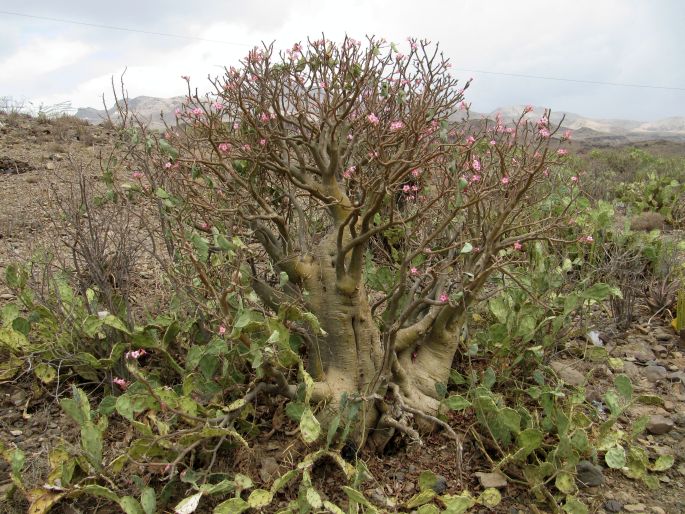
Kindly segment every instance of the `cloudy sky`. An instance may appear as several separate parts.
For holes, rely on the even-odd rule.
[[[448,1],[418,0],[334,0],[205,0],[194,5],[186,0],[119,0],[115,2],[34,0],[20,2],[0,1],[0,97],[10,96],[50,104],[69,100],[73,106],[102,106],[101,96],[108,93],[112,76],[117,79],[126,67],[125,81],[130,97],[145,95],[167,97],[184,94],[182,75],[190,75],[194,85],[201,87],[208,75],[220,74],[224,65],[232,65],[255,44],[274,41],[283,47],[323,32],[329,38],[341,38],[346,33],[358,39],[371,33],[405,45],[407,35],[438,41],[452,61],[455,75],[475,78],[468,95],[474,110],[486,112],[499,107],[529,103],[598,118],[658,119],[670,116],[685,116],[685,29],[685,1],[679,0],[577,0],[562,2],[530,0],[454,0]],[[40,19],[36,16],[130,29],[126,31]],[[584,81],[669,87],[625,87],[574,81]],[[143,32],[167,33],[183,37],[167,37]],[[546,80],[530,76],[569,79],[573,81]]]

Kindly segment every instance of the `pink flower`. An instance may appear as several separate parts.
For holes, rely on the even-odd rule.
[[[501,180],[501,182],[503,185],[507,185],[508,184],[510,180],[508,176],[504,176]]]
[[[418,178],[421,176],[422,172],[422,170],[417,168],[418,169],[413,169],[411,172],[412,176],[416,177],[414,178]]]
[[[267,142],[267,140],[263,138],[261,140],[260,138],[259,144],[262,146],[266,146]]]
[[[172,163],[170,162],[168,162],[164,164],[164,168],[167,169],[171,169],[172,167]]]
[[[352,141],[354,137],[352,133],[349,133],[347,136],[347,140],[350,141]]]
[[[404,129],[404,123],[401,121],[393,121],[390,125],[390,130],[393,131],[397,131],[402,129],[403,127]]]
[[[379,118],[373,113],[372,113],[367,116],[367,119],[372,125],[377,126],[379,123]]]
[[[442,303],[447,303],[449,300],[449,298],[447,294],[446,293],[442,293],[439,297],[439,301]]]
[[[131,383],[122,378],[118,377],[113,379],[113,383],[115,383],[118,387],[124,391],[129,387],[130,384]]]
[[[233,124],[233,128],[234,130],[238,130],[240,126],[241,125],[237,122],[234,122]]]
[[[137,179],[139,179],[143,177],[143,173],[139,171],[136,171],[132,173],[132,178]]]
[[[251,145],[247,144],[245,144],[241,146],[242,150],[247,152],[251,150]]]
[[[223,153],[227,153],[230,149],[230,145],[227,143],[220,143],[218,146],[219,151]]]
[[[481,180],[481,176],[477,174],[475,174],[471,177],[470,181],[473,182],[479,182]]]
[[[523,247],[521,243],[518,241],[516,241],[513,246],[513,248],[517,251],[521,251]]]
[[[417,268],[415,267],[411,267],[410,270],[410,274],[415,276],[419,274],[419,272]]]
[[[411,192],[411,186],[407,184],[406,183],[403,187],[403,192],[407,194]]]
[[[539,133],[542,138],[548,138],[550,137],[550,133],[548,129],[543,127],[539,129]]]
[[[470,146],[471,145],[475,142],[475,136],[474,138],[471,134],[466,140],[466,144]]]
[[[572,135],[572,131],[570,130],[566,130],[563,134],[563,139],[566,140],[570,140]]]
[[[218,329],[218,333],[221,335],[224,335],[226,332],[226,328],[223,324],[221,325],[220,325]]]
[[[399,53],[396,55],[396,59],[398,62],[403,60],[405,57],[405,55],[401,53]]]
[[[196,107],[190,112],[196,116],[200,116],[202,115],[204,111],[200,107]]]
[[[200,223],[200,228],[204,229],[205,230],[209,229],[210,227],[209,223],[205,222],[201,222],[203,223]]]
[[[557,153],[560,157],[561,156],[567,155],[568,151],[567,150],[563,148],[559,148],[557,151]]]
[[[224,107],[224,105],[220,102],[217,101],[213,103],[213,105],[214,109],[219,110],[223,109]]]
[[[481,164],[479,160],[480,159],[474,158],[472,165],[473,169],[476,171],[480,171],[481,169]]]
[[[578,182],[579,178],[576,176],[572,176],[571,179],[571,181],[575,183]]]
[[[143,349],[138,349],[140,350],[130,351],[125,354],[125,358],[128,359],[137,359],[147,354],[147,352]]]
[[[524,114],[528,113],[533,111],[533,107],[530,105],[526,105],[524,109]]]
[[[189,81],[190,79],[190,77],[186,75],[182,75],[181,78],[184,80]]]
[[[349,166],[343,173],[343,177],[346,179],[351,179],[353,175],[356,170],[356,166]]]
[[[270,117],[268,113],[262,113],[260,116],[260,120],[264,123],[268,123],[270,121]]]
[[[497,144],[495,140],[494,139],[490,141],[489,144],[493,146]]]
[[[549,122],[548,118],[546,116],[542,116],[537,122],[537,126],[539,129],[545,127],[547,127]]]
[[[588,236],[583,236],[579,238],[579,242],[583,243],[587,243],[590,244],[594,242],[594,238],[590,235],[586,235]]]

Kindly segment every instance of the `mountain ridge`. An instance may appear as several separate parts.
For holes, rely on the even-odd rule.
[[[662,139],[669,141],[685,141],[685,117],[670,117],[646,122],[626,119],[613,119],[593,118],[569,112],[552,111],[550,121],[554,126],[560,122],[563,129],[573,131],[573,139],[587,143],[620,144]],[[175,109],[182,106],[184,97],[161,98],[146,96],[140,96],[128,100],[128,108],[137,114],[153,128],[164,128],[164,122],[172,125],[175,121]],[[108,114],[114,119],[119,117],[115,106],[106,110],[87,107],[77,109],[75,116],[95,124],[106,120]],[[494,119],[499,113],[506,123],[519,118],[525,106],[514,105],[499,108],[488,113],[472,113],[472,118]],[[540,118],[546,110],[536,105],[525,117],[532,120]]]

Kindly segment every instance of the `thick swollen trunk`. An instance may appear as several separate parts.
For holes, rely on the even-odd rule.
[[[363,423],[364,429],[357,433],[357,444],[364,444],[370,434],[377,449],[381,449],[395,430],[384,422],[393,413],[377,401],[368,400],[370,393],[376,393],[388,399],[388,386],[395,388],[402,396],[405,405],[431,416],[438,414],[440,404],[436,390],[436,383],[447,383],[453,357],[458,345],[458,339],[453,331],[431,330],[421,340],[398,353],[389,377],[378,391],[369,390],[383,362],[383,339],[373,319],[365,288],[362,283],[355,288],[340,287],[335,268],[334,243],[323,241],[309,264],[304,279],[304,285],[309,294],[308,307],[317,317],[326,335],[313,339],[309,354],[309,372],[329,400],[329,408],[335,409],[342,394],[366,397]],[[415,418],[416,423],[423,431],[434,428],[431,423]]]

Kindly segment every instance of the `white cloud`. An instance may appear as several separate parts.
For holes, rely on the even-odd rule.
[[[17,49],[15,53],[0,61],[0,66],[7,81],[38,78],[46,74],[78,62],[96,50],[94,46],[86,44],[80,41],[72,41],[61,38],[49,39],[41,38],[32,40],[27,44]]]

